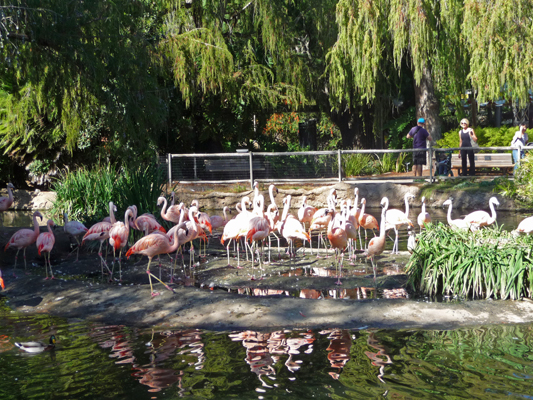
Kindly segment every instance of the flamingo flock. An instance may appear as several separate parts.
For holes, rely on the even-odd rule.
[[[389,209],[389,198],[383,197],[381,201],[381,222],[367,212],[367,200],[363,197],[359,203],[359,189],[354,188],[354,198],[339,199],[335,187],[329,191],[326,207],[316,207],[308,203],[308,198],[304,196],[295,216],[291,214],[292,195],[284,196],[281,215],[274,195],[279,192],[273,183],[269,187],[269,203],[265,210],[265,198],[255,183],[253,197],[244,196],[235,207],[237,214],[233,217],[228,216],[232,210],[226,206],[223,210],[223,216],[201,212],[198,200],[194,200],[188,208],[184,203],[170,205],[164,196],[158,198],[157,205],[161,207],[160,217],[174,226],[167,232],[152,214],[137,215],[137,207],[131,206],[125,210],[123,222],[115,218],[116,206],[109,202],[109,216],[88,228],[76,221],[69,221],[68,214],[64,212],[64,232],[76,240],[77,262],[80,249],[87,241],[96,241],[100,243],[98,253],[103,277],[106,273],[112,281],[115,262],[119,264],[119,282],[122,278],[122,253],[128,259],[135,254],[148,256],[147,272],[152,296],[160,294],[154,290],[152,279],[160,283],[168,290],[174,290],[161,278],[161,255],[175,253],[170,280],[172,284],[177,261],[181,253],[182,267],[185,272],[184,247],[189,243],[189,272],[196,265],[194,241],[198,238],[205,243],[206,251],[208,241],[217,230],[220,234],[220,242],[226,249],[228,267],[241,269],[241,246],[252,267],[252,279],[262,279],[265,264],[271,262],[271,236],[277,238],[279,259],[279,238],[283,237],[288,244],[287,255],[292,260],[301,246],[304,254],[307,242],[313,256],[312,237],[318,231],[316,243],[316,257],[328,257],[328,249],[334,250],[335,256],[336,283],[340,285],[345,254],[349,260],[354,260],[357,253],[371,260],[375,279],[377,272],[376,258],[384,252],[388,230],[395,230],[392,254],[399,254],[398,231],[404,225],[410,230],[408,250],[413,252],[416,247],[416,233],[411,229],[414,225],[409,216],[410,202],[415,196],[410,192],[404,194],[404,210]],[[55,279],[49,257],[55,242],[52,219],[47,222],[47,231],[40,234],[38,218],[43,219],[42,213],[36,211],[33,215],[33,229],[21,229],[14,234],[5,246],[4,251],[16,247],[14,270],[15,274],[19,251],[23,250],[26,271],[26,248],[35,243],[39,254],[45,258],[46,279]],[[452,199],[445,201],[442,206],[448,206],[447,221],[452,228],[475,231],[496,222],[496,207],[500,203],[493,196],[489,201],[490,214],[482,210],[473,212],[460,219],[452,219]],[[420,213],[416,219],[421,233],[432,218],[426,208],[426,199],[422,196]],[[533,231],[533,216],[522,221],[515,232],[529,233]],[[9,197],[0,198],[0,210],[4,210],[13,203],[12,185],[8,184]],[[107,241],[113,250],[112,268],[107,265],[107,256],[102,255],[102,248]],[[142,232],[142,237],[130,246],[130,233],[132,229]],[[150,269],[153,259],[156,255],[159,260],[159,276],[154,275]],[[231,242],[236,246],[237,265],[232,265],[230,254]],[[368,241],[368,230],[374,231],[374,237]],[[261,272],[258,278],[255,273],[256,264]],[[268,262],[265,258],[265,246],[268,246]],[[364,242],[361,236],[360,229],[364,229]],[[359,238],[359,251],[356,243]],[[78,238],[83,235],[81,243]]]

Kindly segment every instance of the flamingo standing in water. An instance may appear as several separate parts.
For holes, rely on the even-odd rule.
[[[280,234],[288,241],[289,247],[289,257],[294,256],[295,258],[294,243],[294,239],[300,239],[305,242],[306,240],[310,241],[310,235],[304,231],[305,229],[301,222],[292,215],[289,214],[292,195],[287,195],[284,200],[284,207],[282,216],[280,220],[277,224]]]
[[[484,226],[488,226],[493,224],[496,220],[496,213],[494,205],[500,205],[496,197],[491,197],[489,200],[489,205],[491,212],[491,214],[481,210],[475,211],[465,216],[464,220],[469,226],[471,230],[476,230]]]
[[[118,221],[114,224],[112,226],[109,231],[109,242],[113,249],[113,267],[116,257],[116,251],[119,250],[119,279],[121,282],[121,259],[122,251],[127,244],[129,233],[130,223],[130,219],[134,212],[131,208],[128,208],[125,213],[124,218],[124,222]],[[109,278],[112,279],[112,276]],[[113,268],[112,271],[113,274]]]
[[[259,215],[251,218],[248,223],[248,231],[245,238],[251,242],[252,268],[252,280],[255,280],[254,271],[254,261],[255,257],[254,246],[257,251],[258,242],[261,242],[261,249],[258,255],[259,257],[259,266],[262,272],[263,245],[264,241],[269,235],[271,230],[270,221],[265,216],[263,211],[264,209],[264,199],[263,195],[258,195],[258,204],[257,211]]]
[[[217,229],[225,226],[229,220],[227,214],[229,212],[230,212],[229,208],[226,206],[224,206],[223,211],[223,217],[219,215],[214,215],[210,216],[212,230],[216,230]]]
[[[452,199],[450,198],[443,203],[443,206],[449,205],[448,211],[447,214],[447,221],[449,225],[453,228],[458,229],[468,230],[469,229],[469,225],[462,219],[458,219],[452,220],[451,216],[453,204],[452,206]]]
[[[317,209],[311,205],[307,204],[307,196],[304,195],[302,200],[302,204],[298,211],[298,220],[304,225],[304,229],[306,223],[311,223],[314,214],[316,213]]]
[[[373,229],[371,230],[377,229],[379,232],[379,225],[376,218],[369,214],[365,213],[366,203],[366,199],[362,197],[361,202],[361,207],[358,222],[360,227],[364,229],[365,233],[365,245],[367,241],[367,229]],[[361,245],[361,249],[363,249],[362,244]]]
[[[11,206],[12,205],[14,200],[13,196],[12,189],[14,189],[14,185],[12,183],[8,183],[7,185],[8,197],[0,197],[0,212],[2,212],[2,226],[3,224],[3,212],[8,210]]]
[[[322,239],[322,231],[327,229],[329,223],[332,217],[331,211],[335,210],[336,199],[337,197],[336,190],[334,187],[330,192],[327,199],[328,207],[324,208],[318,209],[313,216],[308,232],[310,237],[312,237],[312,230],[319,230],[319,235],[317,249],[317,259],[319,256],[319,252],[320,242]],[[327,247],[325,244],[326,250],[326,258],[327,256]]]
[[[374,280],[376,279],[377,267],[374,261],[375,256],[378,256],[382,254],[384,250],[386,241],[386,235],[385,237],[386,229],[385,227],[386,223],[386,214],[389,205],[389,201],[387,197],[383,197],[381,201],[382,210],[381,221],[381,226],[380,235],[371,239],[368,245],[368,247],[365,253],[366,257],[371,260],[374,276]]]
[[[172,245],[167,236],[157,233],[150,234],[142,238],[138,241],[127,251],[126,256],[128,259],[133,254],[139,254],[146,255],[149,259],[146,272],[148,273],[151,290],[151,296],[153,297],[159,295],[159,292],[154,292],[152,282],[152,277],[154,278],[164,285],[168,290],[173,291],[171,288],[160,279],[153,275],[150,271],[150,267],[153,257],[157,255],[170,253],[176,251],[180,245],[178,235],[178,229],[186,229],[186,225],[182,221],[173,232],[173,240]]]
[[[348,241],[348,237],[346,231],[346,219],[344,213],[341,213],[334,215],[328,225],[327,236],[332,246],[335,250],[336,270],[338,274],[335,284],[340,285],[342,284],[341,280],[342,272],[342,266],[344,254]],[[339,265],[339,252],[341,253],[340,258],[340,268]]]
[[[398,228],[402,225],[414,226],[409,217],[409,199],[416,197],[410,193],[406,193],[404,197],[405,207],[405,213],[397,209],[393,209],[387,210],[386,215],[386,222],[385,226],[387,230],[393,228],[396,234],[393,249],[391,254],[399,254],[398,237]]]
[[[116,221],[114,214],[114,211],[116,211],[116,207],[113,202],[109,202],[109,221],[102,221],[91,226],[84,236],[83,236],[81,245],[83,245],[85,241],[91,241],[96,240],[100,242],[98,254],[100,258],[101,264],[101,272],[103,278],[104,272],[103,268],[105,264],[105,266],[111,276],[111,271],[108,267],[106,262],[103,257],[101,249],[104,242],[109,239],[109,231],[113,225]],[[107,257],[107,249],[106,251],[106,259]]]
[[[36,244],[38,251],[39,256],[43,254],[45,260],[45,264],[46,280],[49,280],[48,273],[48,268],[50,269],[51,279],[55,279],[53,273],[51,266],[50,257],[50,253],[55,243],[55,237],[51,228],[55,226],[53,220],[48,220],[47,224],[48,232],[40,233],[36,240]],[[47,262],[46,252],[48,255],[48,260]]]
[[[39,224],[36,217],[38,217],[42,220],[42,215],[39,211],[33,212],[33,221],[34,229],[21,229],[14,233],[6,245],[4,251],[11,247],[17,247],[17,252],[15,257],[15,261],[13,275],[16,276],[15,272],[18,256],[20,249],[23,249],[24,262],[26,272],[26,257],[25,252],[27,247],[34,243],[39,235],[40,231],[39,228]]]
[[[426,212],[426,210],[425,195],[421,200],[422,203],[421,212],[418,216],[417,219],[418,224],[420,228],[420,232],[422,232],[422,228],[426,226],[424,225],[431,222],[431,218],[430,214]]]
[[[75,261],[77,263],[79,256],[79,251],[80,243],[78,239],[79,235],[85,234],[88,230],[81,222],[77,221],[68,221],[68,213],[63,213],[64,223],[64,232],[71,236],[76,240],[77,246],[77,257]]]
[[[159,197],[157,203],[158,206],[162,204],[163,204],[163,206],[161,210],[161,217],[165,220],[174,223],[174,224],[179,223],[180,215],[180,210],[179,206],[173,205],[167,208],[167,199],[164,197]]]

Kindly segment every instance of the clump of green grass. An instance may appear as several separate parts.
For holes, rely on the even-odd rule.
[[[75,171],[61,173],[52,185],[52,190],[56,192],[57,197],[51,211],[51,215],[60,215],[64,212],[68,212],[71,219],[87,222],[94,222],[108,215],[108,205],[111,200],[116,205],[119,215],[130,205],[137,205],[139,215],[145,212],[153,212],[157,210],[157,199],[161,194],[165,181],[164,173],[155,163],[147,166],[139,166],[132,168],[121,167],[116,165],[96,166],[91,169],[81,168]]]
[[[455,230],[446,225],[440,223],[429,227],[419,237],[418,244],[411,257],[407,266],[408,281],[414,290],[431,296],[441,294],[478,298],[518,299],[524,297],[531,297],[533,290],[533,238],[529,236],[516,236],[497,227],[490,227],[474,232],[467,232]]]

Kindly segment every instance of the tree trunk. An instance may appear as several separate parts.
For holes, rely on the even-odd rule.
[[[330,116],[332,121],[336,124],[340,131],[342,139],[342,149],[352,149],[354,146],[354,141],[355,133],[352,124],[351,118],[352,114],[349,109],[341,112],[332,111]]]
[[[424,118],[426,121],[426,128],[433,140],[433,143],[442,138],[442,126],[439,114],[439,103],[435,93],[433,81],[430,69],[427,65],[423,70],[422,77],[418,86],[415,82],[416,118]]]

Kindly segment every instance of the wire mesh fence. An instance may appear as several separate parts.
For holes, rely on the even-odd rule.
[[[411,171],[413,163],[413,152],[418,151],[426,152],[426,164],[423,178],[432,182],[436,174],[442,177],[457,176],[462,162],[458,157],[460,148],[429,148],[427,149],[374,150],[350,150],[270,153],[262,152],[248,152],[205,154],[169,154],[159,160],[166,171],[169,183],[175,182],[188,183],[234,183],[249,182],[252,186],[254,180],[266,182],[311,182],[389,179],[390,180],[403,179],[411,180],[416,178]],[[476,168],[477,175],[503,176],[512,172],[513,164],[512,147],[484,147],[475,150]],[[447,163],[443,170],[443,162]]]

